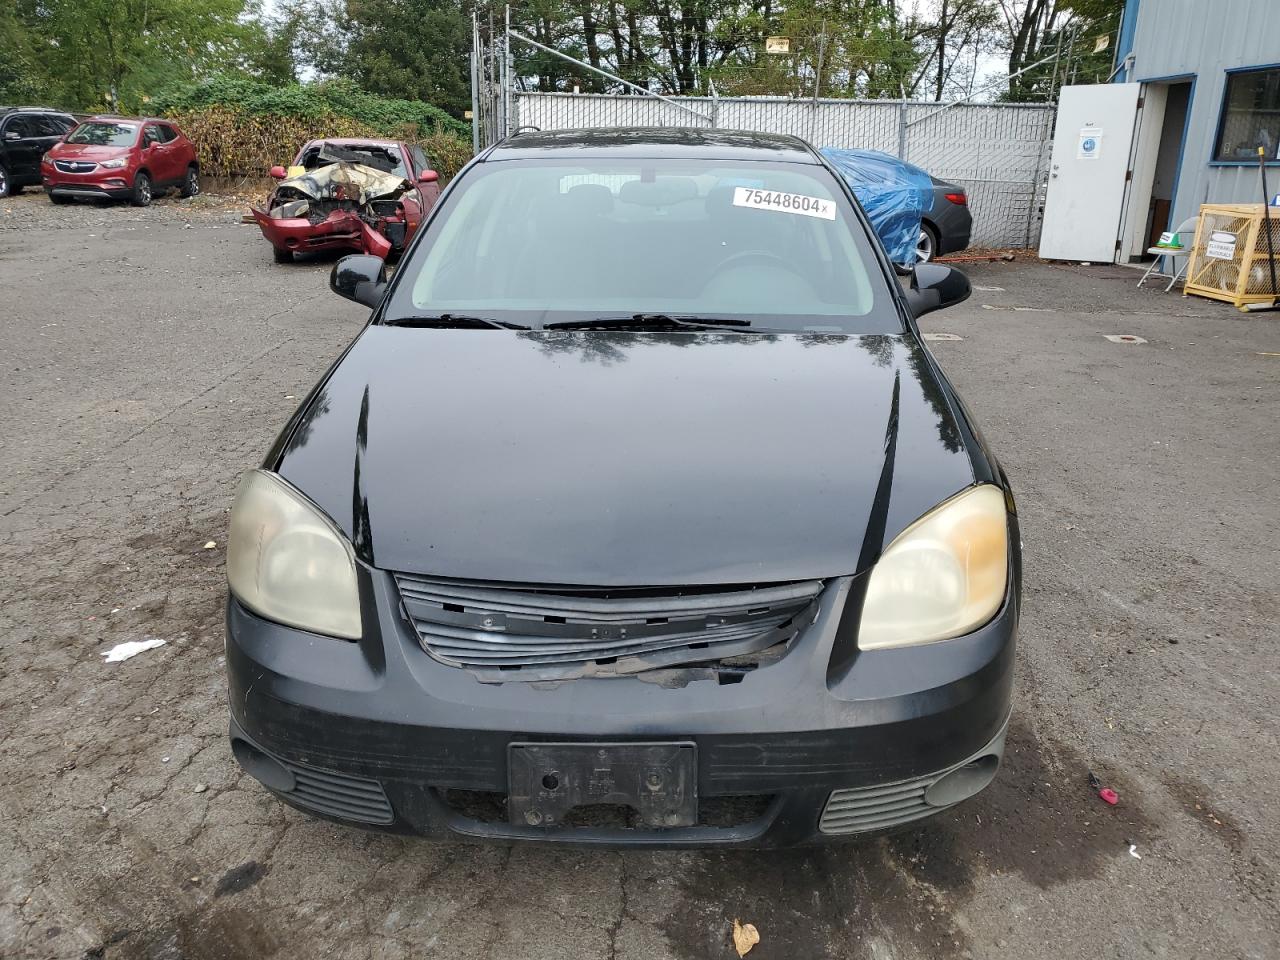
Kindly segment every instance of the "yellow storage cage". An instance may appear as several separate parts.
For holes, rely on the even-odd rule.
[[[1270,214],[1271,254],[1268,247],[1266,231],[1267,211],[1263,203],[1249,204],[1206,204],[1202,206],[1184,288],[1184,295],[1196,295],[1229,302],[1243,311],[1249,303],[1273,302],[1280,293],[1273,285],[1270,257],[1274,259],[1275,273],[1280,275],[1280,209],[1272,208]]]

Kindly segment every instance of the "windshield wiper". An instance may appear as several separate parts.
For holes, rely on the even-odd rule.
[[[383,325],[405,327],[438,328],[476,328],[485,329],[490,328],[514,330],[530,330],[528,326],[492,318],[445,313],[436,315],[410,316],[390,318],[382,320]]]
[[[747,320],[690,316],[676,316],[659,313],[640,313],[632,315],[615,317],[603,317],[586,320],[565,321],[546,323],[543,329],[599,329],[637,327],[657,327],[669,329],[689,328],[700,329],[719,327],[751,327],[751,322]]]

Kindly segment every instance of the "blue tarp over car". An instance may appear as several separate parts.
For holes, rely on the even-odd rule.
[[[922,213],[932,204],[933,181],[927,172],[894,156],[877,151],[854,149],[821,148],[821,152],[844,177],[865,211],[891,260],[898,264],[913,265],[917,258],[916,249],[920,234]]]

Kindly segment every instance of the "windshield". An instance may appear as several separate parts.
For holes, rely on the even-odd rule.
[[[902,325],[867,234],[835,179],[819,165],[738,160],[636,159],[491,161],[474,166],[451,190],[402,272],[385,315],[387,320],[426,314],[465,314],[530,325],[645,314],[742,320],[756,328],[843,333],[901,333]]]
[[[66,142],[70,143],[118,147],[127,147],[133,145],[137,132],[137,125],[118,123],[91,122],[81,124],[66,138]]]
[[[316,169],[337,162],[354,163],[372,167],[381,171],[394,174],[404,179],[409,179],[409,173],[399,148],[369,144],[345,145],[323,143],[317,146],[309,147],[302,156],[300,165],[309,170]]]

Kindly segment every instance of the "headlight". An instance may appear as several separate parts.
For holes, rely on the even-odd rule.
[[[99,166],[105,169],[116,169],[123,168],[127,162],[127,158],[122,157],[99,162]]]
[[[864,600],[858,636],[858,648],[865,650],[922,644],[960,636],[986,623],[999,610],[1005,595],[1008,559],[1006,502],[1002,491],[993,485],[973,486],[942,504],[911,525],[890,544],[872,570]]]
[[[313,632],[356,640],[362,633],[354,555],[350,544],[327,516],[276,475],[258,469],[245,476],[232,511],[227,560],[228,587],[240,602],[263,617]]]

